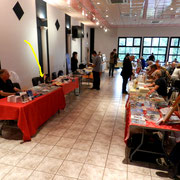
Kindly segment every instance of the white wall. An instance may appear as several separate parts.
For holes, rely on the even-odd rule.
[[[89,53],[90,53],[90,27],[86,26],[84,26],[84,38],[82,40],[82,61],[83,63],[87,63],[87,62],[89,59],[89,55],[87,52],[88,48],[89,49]],[[88,38],[87,36],[88,33]]]
[[[35,0],[28,1],[20,0],[18,1],[24,10],[24,14],[20,21],[18,19],[12,9],[17,1],[17,0],[1,0],[0,11],[0,55],[1,67],[6,69],[15,71],[19,75],[21,82],[21,87],[25,87],[27,88],[32,86],[32,77],[39,76],[39,70],[36,61],[32,52],[30,48],[24,41],[25,40],[29,41],[32,45],[38,57],[37,36],[36,19],[35,4]]]
[[[107,59],[108,61],[109,59],[110,53],[110,51],[111,53],[114,48],[117,48],[118,39],[117,37],[117,33],[116,29],[113,29],[107,32],[106,32],[102,29],[98,29],[100,28],[96,29],[95,30],[95,35],[94,48],[98,54],[99,51],[101,51],[101,53],[106,55]]]
[[[109,54],[112,50],[113,48],[117,48],[118,44],[118,37],[136,37],[155,36],[160,36],[158,37],[164,36],[169,37],[173,36],[177,36],[180,37],[180,34],[179,27],[150,27],[152,28],[146,27],[134,27],[130,28],[114,28],[107,32],[104,32],[104,30],[100,29],[99,28],[95,29],[95,49],[97,52],[100,51],[106,54],[109,59]]]
[[[49,51],[50,69],[50,73],[51,75],[53,71],[54,72],[58,73],[59,70],[63,70],[65,74],[66,70],[66,66],[65,47],[65,14],[60,10],[52,6],[47,4],[48,25],[48,29],[49,47]],[[55,23],[57,19],[58,19],[60,26],[59,30],[57,31],[55,24]]]
[[[22,7],[24,14],[20,21],[18,19],[12,9],[17,1],[18,0],[1,0],[0,13],[0,55],[1,67],[17,73],[20,78],[20,84],[22,88],[27,88],[32,87],[32,78],[38,76],[39,76],[39,69],[33,54],[30,47],[23,41],[25,40],[29,41],[32,45],[38,58],[37,26],[36,23],[36,13],[35,0],[27,1],[23,0],[19,0],[19,2]],[[60,70],[66,71],[65,43],[65,13],[53,6],[47,4],[48,30],[49,50],[50,68],[50,72],[57,72]],[[83,40],[82,58],[86,60],[86,47],[90,46],[89,38],[86,37],[87,31],[90,36],[89,28],[85,26],[85,37]],[[71,52],[77,51],[79,56],[78,59],[81,60],[80,53],[80,39],[72,39],[72,48]],[[60,24],[60,28],[57,32],[55,25],[57,18]],[[80,25],[80,22],[72,18],[72,25]]]

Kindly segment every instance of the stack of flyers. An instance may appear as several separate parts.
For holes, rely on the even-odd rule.
[[[142,107],[144,103],[145,102],[141,103],[143,102],[136,102],[136,106],[138,107]]]
[[[145,100],[144,105],[146,108],[151,108],[152,107],[152,103],[150,101],[146,101]]]
[[[146,125],[145,117],[144,116],[136,115],[131,115],[131,123],[133,124]]]
[[[164,101],[165,102],[156,102],[155,105],[157,109],[164,108],[164,107],[168,107],[168,103]]]
[[[160,113],[158,111],[154,110],[147,110],[145,117],[146,117],[146,120],[151,121],[158,121],[160,118]]]
[[[147,109],[146,115],[147,114],[158,114],[159,116],[159,111]]]
[[[131,108],[131,114],[134,115],[143,115],[143,109]]]
[[[172,115],[169,120],[168,123],[169,124],[180,124],[180,118],[178,116],[174,115]]]
[[[161,108],[160,111],[162,114],[163,115],[165,116],[167,114],[171,111],[172,107],[164,107],[166,108]]]
[[[145,121],[145,117],[142,115],[131,115],[131,119],[136,120],[140,120]]]

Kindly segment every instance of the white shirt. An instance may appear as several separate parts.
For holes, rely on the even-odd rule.
[[[175,68],[175,69],[171,77],[172,77],[173,80],[180,80],[180,68]]]

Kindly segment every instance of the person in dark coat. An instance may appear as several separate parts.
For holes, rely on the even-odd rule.
[[[133,75],[131,60],[132,61],[136,58],[133,56],[128,56],[124,58],[123,64],[123,68],[121,73],[122,79],[123,77],[122,92],[124,94],[128,94],[128,92],[126,90],[126,86],[128,82],[128,80],[131,76],[132,75]]]
[[[71,60],[71,68],[72,72],[75,72],[77,69],[78,60],[77,57],[78,53],[77,52],[73,52]]]
[[[149,60],[154,61],[155,61],[155,58],[153,53],[149,56]]]
[[[117,63],[117,61],[118,55],[117,57],[116,49],[112,49],[114,50],[110,53],[110,57],[109,68],[109,77],[112,75],[113,78],[114,68]]]

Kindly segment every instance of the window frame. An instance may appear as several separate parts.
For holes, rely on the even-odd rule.
[[[170,37],[170,42],[169,43],[168,59],[167,60],[168,60],[168,62],[173,62],[169,60],[170,59],[170,56],[176,56],[176,58],[177,58],[178,62],[180,62],[180,60],[178,60],[178,59],[180,59],[180,54],[178,54],[178,51],[177,54],[170,54],[170,50],[171,48],[180,48],[180,37]],[[171,43],[173,38],[178,38],[179,39],[179,41],[178,41],[178,46],[171,46]],[[178,58],[179,57],[179,58]]]
[[[144,48],[158,48],[158,52],[159,50],[159,48],[166,48],[165,54],[160,54],[158,53],[159,54],[152,53],[156,56],[165,56],[165,57],[164,61],[161,61],[160,59],[161,64],[162,63],[166,62],[167,58],[167,54],[169,49],[169,37],[165,36],[145,36],[144,38],[143,36],[142,45],[142,56],[150,55],[149,56],[151,55],[149,54],[144,54]],[[151,45],[149,46],[144,46],[144,39],[146,38],[151,38]],[[167,45],[165,46],[160,46],[160,39],[162,38],[167,38]],[[158,46],[154,46],[152,45],[153,43],[153,38],[159,38],[159,41]]]
[[[135,47],[139,48],[139,53],[137,54],[131,54],[129,51],[130,55],[132,55],[139,56],[140,58],[141,53],[142,39],[142,37],[137,36],[139,37],[137,37],[128,36],[124,37],[118,37],[118,49],[117,47],[118,51],[117,49],[118,57],[120,56],[118,55],[124,55],[127,53],[120,53],[119,50],[120,47],[131,48],[137,48]],[[132,46],[126,46],[127,40],[129,38],[133,38],[133,42]],[[119,45],[120,39],[125,39],[125,45],[121,46]],[[140,45],[134,45],[134,43],[136,38],[140,39]],[[124,60],[122,59],[121,59],[119,60]]]

